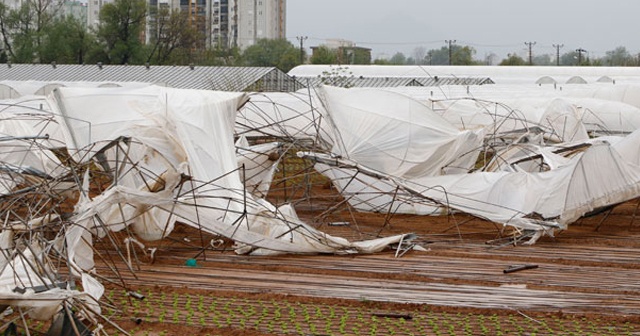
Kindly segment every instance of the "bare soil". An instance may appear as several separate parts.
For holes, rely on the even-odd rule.
[[[156,245],[158,249],[153,259],[139,253],[135,276],[123,272],[126,288],[110,284],[111,298],[121,310],[112,311],[112,316],[124,329],[140,335],[172,335],[187,332],[200,335],[273,335],[442,334],[460,335],[531,334],[585,334],[602,335],[635,334],[640,327],[640,268],[636,259],[640,246],[640,220],[636,214],[639,202],[634,200],[572,224],[567,231],[557,233],[555,237],[544,237],[530,247],[514,241],[514,232],[498,225],[462,214],[440,217],[358,213],[345,206],[325,212],[341,198],[325,183],[314,188],[311,196],[300,197],[290,189],[286,198],[293,200],[300,217],[325,232],[353,240],[368,239],[402,233],[415,233],[419,237],[413,241],[427,251],[409,250],[399,258],[395,247],[374,255],[296,255],[265,257],[241,256],[231,252],[229,243],[213,248],[210,242],[219,238],[205,235],[190,228],[178,227],[170,238]],[[137,306],[126,294],[129,290],[145,293],[147,297]],[[511,273],[503,271],[517,265],[529,265],[533,268]],[[271,194],[271,202],[282,203],[285,196],[281,191]],[[184,265],[188,259],[196,259],[196,268]],[[201,302],[201,309],[196,309],[196,300]],[[158,310],[166,311],[161,319]]]

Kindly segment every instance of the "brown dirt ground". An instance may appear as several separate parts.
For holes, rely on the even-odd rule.
[[[312,189],[312,194],[303,195],[290,190],[286,198],[293,201],[301,218],[321,230],[330,234],[356,240],[412,232],[418,235],[416,242],[430,250],[424,255],[450,258],[454,260],[491,260],[506,265],[537,262],[578,267],[612,267],[610,271],[640,269],[635,261],[608,260],[607,254],[594,253],[594,258],[573,257],[572,253],[586,247],[593,251],[614,249],[620,255],[634,259],[640,246],[640,218],[636,218],[638,199],[616,206],[613,210],[582,219],[554,237],[543,237],[532,247],[510,244],[512,232],[493,223],[461,214],[440,217],[357,213],[346,207],[339,208],[330,214],[322,212],[341,199],[327,183],[318,183]],[[289,274],[316,274],[326,276],[341,276],[349,272],[341,269],[313,268],[290,265],[256,261],[245,263],[225,259],[217,260],[216,255],[233,257],[233,253],[228,249],[206,251],[206,261],[198,247],[203,246],[212,238],[185,227],[178,227],[169,239],[160,243],[154,265],[183,265],[186,259],[195,257],[203,268],[273,272]],[[149,285],[131,285],[134,290],[160,291],[171,294],[225,297],[254,302],[268,300],[315,305],[332,305],[338,307],[355,307],[370,311],[413,312],[425,309],[424,305],[388,302],[354,300],[299,295],[294,285],[289,294],[263,292],[257,293],[247,289],[229,290],[197,289],[192,287]],[[279,334],[262,328],[247,329],[232,325],[222,328],[209,326],[198,327],[177,323],[160,323],[152,319],[144,323],[143,333],[131,320],[120,316],[115,319],[127,330],[133,330],[134,334],[167,335],[183,333],[221,335],[262,335]],[[413,281],[441,281],[448,284],[466,284],[492,287],[499,285],[480,274],[475,278],[458,279],[454,277],[422,276],[399,272],[381,273],[361,271],[356,275],[358,279]],[[606,325],[632,325],[640,329],[640,318],[636,315],[602,314],[586,309],[581,313],[573,314],[568,323],[576,319],[594,321]],[[515,312],[502,309],[484,309],[465,307],[428,305],[430,313],[487,316],[496,315],[513,319]],[[544,311],[526,311],[526,317],[562,319],[568,314],[561,309],[550,307]],[[546,284],[537,286],[541,289],[583,293],[608,293],[597,288],[557,286]],[[282,189],[275,189],[269,200],[280,205],[285,197]],[[621,293],[640,298],[640,292],[634,289]],[[331,226],[330,222],[349,222],[348,226]],[[556,256],[547,254],[557,250],[563,253]],[[346,257],[334,256],[344,263]],[[474,334],[491,334],[475,330]],[[536,283],[530,282],[530,288],[536,288]],[[309,256],[300,256],[296,259],[313,258]],[[528,251],[544,251],[528,255]],[[334,334],[354,334],[338,332]],[[394,252],[387,251],[386,256]]]
[[[476,328],[468,332],[453,331],[448,334],[483,334],[518,333],[517,323],[525,324],[534,321],[547,321],[555,331],[529,332],[529,334],[586,334],[577,329],[571,333],[562,331],[568,326],[582,323],[582,328],[593,322],[592,335],[634,334],[640,327],[640,304],[633,314],[615,314],[615,307],[585,307],[569,313],[558,307],[550,306],[545,309],[520,310],[470,307],[455,304],[403,303],[390,300],[351,299],[313,295],[291,282],[289,291],[254,290],[239,285],[235,288],[217,289],[209,283],[199,283],[183,265],[188,258],[196,258],[200,268],[232,273],[245,271],[263,274],[264,279],[272,275],[314,275],[320,277],[357,280],[375,283],[398,282],[473,286],[491,288],[507,283],[500,276],[464,269],[479,264],[495,263],[500,271],[504,265],[537,263],[566,272],[569,283],[575,279],[575,286],[568,286],[562,279],[543,281],[532,272],[517,273],[517,281],[533,289],[568,293],[622,296],[640,302],[638,251],[640,247],[640,200],[633,200],[570,225],[567,231],[557,233],[555,237],[543,237],[533,246],[514,245],[512,230],[461,213],[442,217],[359,213],[346,206],[339,206],[327,214],[328,209],[343,200],[326,181],[316,175],[307,180],[301,177],[310,166],[302,162],[299,167],[288,166],[289,178],[285,181],[282,171],[274,183],[269,199],[273,204],[293,203],[300,217],[308,223],[329,234],[355,240],[368,239],[404,233],[415,233],[419,237],[414,241],[430,251],[422,253],[408,252],[405,257],[395,260],[393,250],[382,251],[378,259],[354,256],[332,256],[337,266],[309,267],[315,261],[326,261],[327,256],[293,256],[282,258],[236,256],[230,249],[230,242],[218,248],[202,248],[215,238],[184,226],[178,226],[168,239],[146,245],[159,248],[154,260],[139,254],[141,268],[159,268],[172,276],[181,278],[181,282],[167,285],[160,276],[126,280],[124,284],[103,268],[99,271],[114,283],[104,281],[108,292],[114,295],[105,299],[105,303],[114,303],[114,312],[107,314],[124,329],[136,335],[275,335],[285,333],[282,329],[271,330],[266,321],[256,321],[253,328],[243,326],[238,317],[218,325],[200,310],[192,318],[207,318],[202,324],[185,322],[189,317],[184,314],[190,308],[184,297],[201,298],[209,305],[219,304],[216,309],[226,307],[238,315],[245,310],[265,306],[267,319],[277,320],[273,314],[279,305],[285,306],[298,316],[292,323],[306,322],[303,328],[290,334],[358,334],[353,328],[358,327],[355,316],[366,317],[364,324],[376,324],[371,316],[397,314],[427,321],[452,319],[457,323],[470,316],[488,319],[495,316],[503,322],[516,319],[516,325],[500,330],[493,329],[481,330],[482,321],[470,323]],[[338,330],[314,332],[309,321],[302,321],[304,312],[318,308],[317,320],[340,324],[329,319],[326,309],[340,310],[343,316],[352,316],[347,331]],[[422,273],[391,269],[404,258],[426,264],[431,263],[430,257],[460,262],[462,270],[452,269],[450,274],[439,274],[440,270],[424,268]],[[590,273],[580,274],[580,270],[604,270],[612,275],[611,281],[599,288]],[[358,263],[377,265],[382,260],[390,271],[369,271],[365,268],[354,271],[348,267]],[[98,241],[95,246],[107,257],[115,255],[113,247],[105,241]],[[138,291],[147,295],[142,304],[124,295],[128,291]],[[157,313],[161,309],[177,315],[175,320],[163,320]],[[614,277],[616,273],[638,275],[637,279]],[[409,334],[423,334],[416,325]],[[369,334],[391,334],[384,331],[374,332],[368,328]],[[431,334],[437,334],[435,325],[430,324]],[[447,324],[440,324],[440,331],[446,332]],[[303,180],[315,183],[309,189]],[[349,223],[343,226],[330,225],[336,222]],[[127,273],[120,261],[119,271]],[[6,316],[3,322],[14,317]]]

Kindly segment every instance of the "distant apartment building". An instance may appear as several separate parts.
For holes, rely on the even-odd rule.
[[[161,11],[166,10],[170,13],[173,11],[179,11],[181,8],[180,4],[180,0],[147,0],[148,6],[147,21],[145,27],[145,32],[144,37],[145,43],[151,43],[161,34],[160,29],[159,21],[158,20],[159,16],[158,15]]]
[[[46,6],[48,12],[56,16],[64,16],[69,15],[74,16],[87,23],[87,0],[54,0],[49,2],[43,2],[42,4]],[[10,10],[18,10],[24,4],[29,4],[30,0],[0,0],[0,2],[7,6]]]
[[[165,8],[172,10],[179,10],[187,16],[189,23],[205,37],[198,48],[206,48],[218,46],[223,48],[238,47],[244,49],[254,44],[257,40],[262,38],[273,39],[286,37],[286,0],[146,0],[149,7],[149,11],[144,39],[146,43],[158,35],[157,14],[160,9]],[[99,23],[100,12],[103,5],[115,2],[115,0],[59,0],[60,12],[83,18],[89,27],[96,27]],[[29,0],[0,0],[12,9],[16,9]]]
[[[286,38],[286,0],[237,0],[237,27],[238,31],[236,45],[242,49],[255,44],[257,40],[265,38],[269,39]]]
[[[87,19],[88,9],[87,2],[80,1],[74,0],[66,0],[63,4],[61,13],[66,16],[73,16],[77,18],[80,22],[88,23],[88,17]]]
[[[106,4],[115,2],[112,0],[87,0],[87,20],[88,26],[92,27],[96,27],[99,23],[100,9]]]
[[[177,11],[186,16],[186,23],[203,35],[204,40],[199,40],[196,48],[205,48],[211,45],[210,40],[210,24],[212,12],[211,2],[207,0],[147,0],[148,6],[147,23],[145,33],[145,42],[148,43],[153,40],[161,34],[158,18],[162,10],[166,10],[170,13]]]

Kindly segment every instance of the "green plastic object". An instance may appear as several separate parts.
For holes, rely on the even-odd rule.
[[[192,267],[196,267],[197,266],[197,262],[196,259],[187,259],[186,264],[186,266]]]

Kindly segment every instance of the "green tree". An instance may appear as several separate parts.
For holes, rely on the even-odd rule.
[[[406,64],[406,57],[403,53],[399,52],[398,52],[392,56],[389,61],[391,64],[396,65],[402,65]]]
[[[245,65],[254,66],[259,66],[276,67],[285,72],[300,64],[300,50],[293,45],[292,43],[285,39],[259,39],[255,44],[247,48],[242,54],[242,58]]]
[[[474,60],[474,56],[476,52],[474,48],[467,46],[460,47],[458,46],[452,46],[453,53],[452,56],[453,61],[452,64],[455,65],[475,65],[479,63]]]
[[[432,49],[427,52],[427,56],[426,57],[428,60],[428,64],[433,65],[448,65],[449,63],[449,50],[447,47],[443,47],[439,49]]]
[[[468,46],[452,45],[451,48],[451,65],[475,65],[480,63],[474,60],[474,56],[476,52],[474,48]],[[428,51],[426,58],[428,60],[427,64],[438,65],[449,65],[449,46],[444,46],[439,49],[433,49]]]
[[[42,43],[41,48],[41,62],[46,63],[54,61],[61,64],[70,63],[74,63],[81,64],[85,62],[88,53],[91,47],[95,45],[96,39],[94,35],[86,28],[85,23],[75,16],[59,17],[52,23],[46,38]]]
[[[201,65],[214,66],[232,66],[241,65],[241,53],[239,47],[226,48],[219,46],[214,46],[216,47],[204,50],[196,51],[194,57],[194,63]]]
[[[528,65],[528,62],[526,61],[521,57],[514,53],[515,54],[508,54],[507,58],[502,60],[499,65],[504,66],[519,66]]]
[[[8,15],[6,20],[7,24],[9,37],[8,38],[9,44],[6,46],[11,60],[17,63],[29,63],[36,60],[37,56],[36,35],[34,15],[26,1],[16,10],[9,10]]]
[[[542,55],[538,55],[534,56],[532,60],[534,65],[543,66],[547,66],[556,65],[556,59],[554,55],[544,54]]]
[[[103,6],[100,12],[100,22],[98,27],[97,36],[99,41],[103,47],[104,54],[108,63],[115,64],[140,63],[143,59],[143,44],[140,38],[143,32],[147,10],[145,0],[116,0],[112,3],[108,3]]]
[[[605,61],[607,65],[612,66],[620,66],[635,65],[630,54],[624,46],[620,46],[615,49],[605,52]]]
[[[61,7],[61,2],[54,0],[29,0],[21,2],[20,8],[15,9],[11,9],[3,3],[0,6],[0,33],[2,33],[5,50],[10,60],[16,62],[25,63],[35,61],[41,61],[42,55],[42,46],[50,31],[53,20]]]
[[[561,65],[568,66],[573,66],[578,65],[586,66],[591,65],[591,62],[589,58],[584,55],[584,52],[581,57],[579,57],[578,52],[574,50],[561,55],[560,60]],[[580,58],[581,62],[581,64],[578,64]]]
[[[310,61],[313,64],[337,64],[337,56],[335,51],[324,45],[322,45],[314,49]]]
[[[365,48],[351,47],[341,47],[336,51],[337,55],[337,64],[371,64],[371,55],[370,50]]]
[[[147,57],[147,62],[155,64],[168,64],[170,63],[187,64],[192,62],[194,57],[193,52],[195,48],[196,42],[204,38],[188,21],[188,16],[176,11],[171,11],[167,8],[162,8],[156,13],[151,40],[150,51]]]

